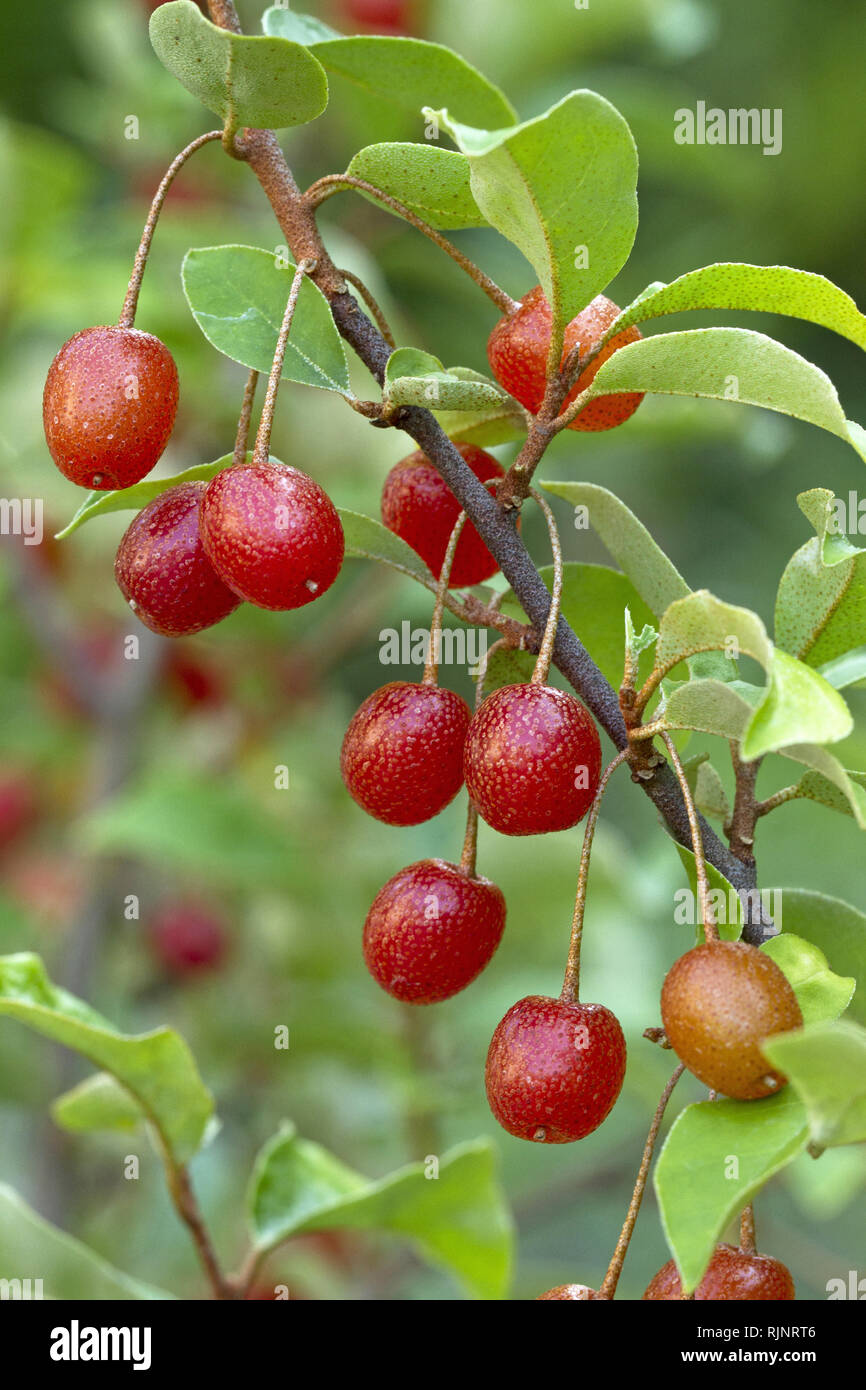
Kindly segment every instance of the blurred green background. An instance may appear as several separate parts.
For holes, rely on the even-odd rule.
[[[135,626],[112,579],[113,554],[129,516],[100,519],[59,545],[0,544],[0,784],[25,786],[32,803],[2,850],[0,950],[37,949],[55,977],[130,1032],[168,1022],[186,1035],[215,1094],[224,1129],[195,1164],[199,1193],[229,1264],[241,1250],[240,1201],[252,1156],[283,1116],[370,1176],[477,1134],[494,1137],[520,1232],[515,1298],[570,1280],[598,1284],[619,1230],[651,1113],[671,1066],[640,1034],[657,1021],[659,981],[692,934],[671,921],[681,862],[646,801],[625,781],[613,785],[597,841],[585,934],[585,996],[613,1007],[627,1032],[631,1058],[623,1094],[609,1122],[577,1147],[529,1147],[499,1131],[484,1102],[483,1061],[491,1032],[508,1005],[529,992],[557,992],[567,943],[581,832],[510,842],[481,827],[479,865],[507,894],[507,936],[491,966],[467,993],[433,1010],[405,1011],[376,988],[360,959],[361,925],[374,892],[400,867],[423,856],[458,856],[465,812],[463,797],[429,825],[399,831],[371,821],[347,798],[338,773],[339,740],[356,705],[375,686],[409,672],[379,664],[380,629],[429,622],[430,597],[399,577],[350,560],[332,591],[303,613],[278,615],[243,607],[214,631],[170,646],[147,640],[133,680],[122,640]],[[807,0],[596,0],[584,11],[563,0],[432,0],[411,7],[413,32],[454,45],[500,84],[527,117],[578,85],[601,90],[631,122],[641,157],[641,224],[633,257],[611,292],[623,304],[649,283],[718,259],[789,264],[825,274],[865,303],[861,4],[850,0],[817,6]],[[116,320],[149,199],[174,152],[214,121],[158,64],[147,41],[147,4],[133,0],[34,0],[5,12],[0,173],[2,376],[0,383],[0,494],[45,497],[46,531],[58,530],[80,499],[52,466],[41,432],[41,386],[55,350],[78,327]],[[608,435],[559,435],[541,474],[604,483],[641,517],[690,583],[758,610],[771,630],[775,587],[787,559],[811,534],[794,497],[810,486],[860,490],[863,463],[836,438],[780,416],[721,403],[648,398],[630,424]],[[130,1139],[69,1139],[49,1122],[47,1104],[83,1071],[13,1023],[0,1023],[0,1178],[127,1271],[193,1298],[202,1295],[200,1275],[149,1154],[134,1186],[120,1176]],[[176,430],[159,468],[167,475],[230,450],[245,372],[212,350],[195,327],[180,290],[179,265],[187,248],[235,242],[274,248],[282,238],[254,178],[212,146],[195,156],[170,195],[144,282],[137,324],[162,336],[178,361],[183,392]],[[397,220],[348,195],[328,202],[321,221],[336,261],[362,275],[384,304],[401,341],[483,370],[492,308],[446,257]],[[797,1162],[758,1202],[759,1246],[790,1264],[801,1297],[823,1297],[827,1279],[846,1275],[864,1246],[864,1153],[845,1149]],[[373,430],[324,392],[283,387],[272,452],[315,475],[339,504],[376,515],[383,476],[408,447],[400,434]],[[355,1236],[301,1238],[274,1258],[263,1275],[310,1299],[451,1299],[457,1289],[398,1245]],[[760,884],[817,889],[865,906],[862,835],[847,817],[795,802],[760,825]],[[421,135],[416,124],[335,83],[329,113],[282,141],[301,183],[342,168],[360,145]],[[187,983],[164,971],[149,944],[148,921],[176,900],[202,903],[222,921],[232,943],[225,967]],[[784,152],[674,145],[674,110],[702,99],[710,105],[783,108]],[[772,333],[830,372],[850,417],[866,419],[861,362],[852,344],[796,321],[691,315],[687,326],[732,320]],[[650,1193],[622,1279],[621,1295],[635,1299],[668,1255]],[[526,264],[493,232],[455,238],[518,298],[532,282]],[[75,683],[82,670],[122,693],[111,720],[88,708]],[[597,541],[573,530],[561,505],[566,559],[607,560]],[[862,732],[839,751],[847,766],[866,768],[864,691],[848,692]],[[340,0],[306,8],[349,31]],[[528,515],[526,540],[546,562],[544,529]],[[261,4],[240,4],[246,32],[258,32]],[[274,1052],[273,1028],[290,1025],[290,1052]],[[139,896],[140,920],[125,920],[124,898]],[[469,695],[469,676],[448,670],[445,679]],[[289,791],[273,787],[278,765],[290,769]],[[679,1105],[701,1093],[687,1081],[676,1092]],[[139,139],[125,139],[127,116],[138,117]]]

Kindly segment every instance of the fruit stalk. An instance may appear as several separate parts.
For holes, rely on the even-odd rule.
[[[206,144],[222,138],[222,129],[210,131],[198,137],[179,152],[166,171],[154,197],[144,227],[118,324],[122,328],[133,327],[139,293],[156,225],[169,189],[176,175],[193,153]]]
[[[454,260],[503,313],[510,314],[519,306],[507,293],[449,240],[400,201],[364,180],[345,174],[335,174],[322,177],[309,187],[302,197],[314,210],[336,193],[353,189],[363,192],[390,208],[424,235]]]
[[[596,794],[589,812],[585,829],[571,932],[570,945],[563,986],[560,998],[565,1002],[576,1002],[578,998],[581,945],[591,851],[602,800],[611,776],[618,766],[627,759],[628,749],[621,751],[610,763],[602,774]]]
[[[438,667],[441,643],[441,628],[445,596],[449,584],[453,562],[460,536],[467,518],[466,511],[461,511],[451,533],[443,561],[438,584],[431,624],[428,654],[422,682],[425,685],[436,685],[438,680]]]
[[[710,898],[706,861],[702,834],[694,801],[682,763],[670,734],[665,730],[661,735],[675,769],[681,788],[687,811],[691,833],[699,901],[701,909],[705,940],[709,942],[720,939]]]
[[[657,1138],[666,1107],[674,1088],[685,1070],[685,1066],[681,1063],[676,1068],[665,1087],[656,1110],[646,1141],[631,1200],[622,1230],[599,1293],[600,1298],[613,1300],[641,1205]]]
[[[290,332],[302,282],[305,276],[315,269],[315,260],[306,258],[297,263],[276,347],[264,403],[255,442],[253,462],[259,464],[268,462],[270,451],[270,443],[276,400]]]
[[[546,685],[551,664],[559,619],[563,582],[563,564],[561,543],[553,512],[546,500],[535,489],[530,494],[542,510],[547,523],[553,558],[554,576],[550,607],[536,664],[530,682],[536,685]]]
[[[259,373],[254,369],[249,373],[245,387],[241,410],[239,417],[233,455],[233,464],[237,465],[245,461],[248,448],[249,433],[255,394],[257,386]]]

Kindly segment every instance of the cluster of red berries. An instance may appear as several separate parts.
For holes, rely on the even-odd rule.
[[[795,1286],[790,1272],[783,1263],[774,1258],[727,1244],[717,1244],[705,1275],[693,1294],[696,1301],[790,1301],[795,1299]],[[675,1263],[671,1260],[654,1276],[641,1298],[648,1301],[673,1301],[682,1299],[681,1281]],[[537,1301],[597,1300],[603,1295],[583,1284],[568,1284],[555,1287],[540,1295]]]
[[[155,632],[174,637],[191,634],[221,621],[243,601],[271,610],[297,609],[323,594],[337,578],[344,555],[344,536],[338,513],[322,488],[303,472],[270,460],[239,463],[217,474],[209,483],[187,482],[168,489],[148,504],[135,518],[121,541],[114,569],[118,585],[138,618]],[[97,327],[77,333],[60,349],[49,370],[43,398],[43,417],[48,448],[61,471],[75,483],[96,490],[123,489],[141,481],[157,463],[171,435],[178,403],[178,373],[172,356],[159,339],[130,327]]]

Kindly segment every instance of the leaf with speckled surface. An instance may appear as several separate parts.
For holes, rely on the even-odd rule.
[[[435,228],[443,230],[487,226],[487,220],[476,204],[471,191],[469,162],[464,154],[429,144],[395,142],[371,145],[360,151],[352,158],[346,173],[371,184],[397,200]],[[401,216],[396,210],[358,189],[364,197],[392,215]]]

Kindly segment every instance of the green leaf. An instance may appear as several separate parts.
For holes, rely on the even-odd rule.
[[[786,931],[761,945],[760,949],[772,958],[785,975],[795,992],[806,1025],[834,1020],[848,1007],[855,990],[857,981],[852,977],[841,977],[832,971],[823,952],[811,942]]]
[[[443,230],[486,226],[487,222],[474,200],[470,185],[470,167],[468,159],[460,153],[430,144],[406,143],[380,143],[362,149],[352,159],[346,172],[371,184],[407,206],[410,210],[434,227]],[[379,200],[363,194],[376,205],[398,216],[397,212]]]
[[[411,348],[399,348],[392,353],[386,366],[383,401],[387,409],[408,405],[446,409],[456,411],[486,409],[504,404],[508,395],[494,382],[468,368],[445,368],[438,358],[420,350]]]
[[[785,888],[782,892],[784,930],[813,943],[825,954],[832,968],[861,982],[849,1007],[848,1018],[866,1025],[866,942],[866,915],[840,899],[805,889]]]
[[[445,1154],[438,1163],[438,1177],[428,1177],[425,1162],[412,1164],[378,1181],[371,1181],[345,1166],[320,1146],[297,1137],[293,1126],[287,1126],[266,1145],[256,1161],[248,1196],[248,1209],[254,1246],[263,1252],[304,1231],[340,1228],[383,1230],[411,1239],[430,1262],[449,1269],[473,1297],[498,1300],[506,1295],[510,1276],[513,1234],[510,1215],[498,1182],[493,1148],[487,1140],[463,1144]]]
[[[783,756],[804,764],[812,770],[797,781],[798,797],[808,799],[853,817],[862,830],[866,827],[866,774],[845,769],[836,757],[823,748],[813,744],[791,745],[779,750]]]
[[[666,724],[670,730],[688,730],[710,734],[730,740],[741,741],[754,709],[743,693],[745,682],[725,682],[712,678],[675,683],[665,697],[663,716]],[[753,686],[759,699],[763,693]]]
[[[182,265],[182,281],[186,298],[198,326],[211,344],[230,358],[267,376],[270,372],[296,266],[286,258],[280,259],[272,252],[248,246],[228,245],[188,250]],[[346,354],[326,299],[308,277],[303,277],[286,352],[281,378],[350,395]]]
[[[155,11],[150,20],[150,39],[158,58],[184,87],[231,126],[277,129],[311,122],[327,108],[328,82],[322,65],[304,45],[281,38],[237,35],[210,23],[191,0],[174,0]]]
[[[760,406],[815,424],[847,441],[866,460],[866,439],[861,428],[846,419],[834,386],[823,371],[765,335],[744,329],[709,328],[654,336],[621,347],[601,365],[587,394],[587,400],[613,392],[648,392],[713,398]]]
[[[684,1292],[692,1292],[701,1281],[716,1244],[731,1219],[748,1204],[766,1182],[805,1149],[809,1134],[805,1108],[792,1088],[788,1087],[768,1099],[752,1101],[720,1100],[689,1105],[674,1121],[657,1163],[654,1180],[665,1235],[681,1275]]]
[[[88,1078],[56,1099],[51,1108],[52,1117],[59,1126],[71,1132],[83,1132],[107,1130],[126,1132],[136,1131],[144,1118],[142,1110],[128,1091],[108,1073],[100,1072]]]
[[[314,16],[289,10],[287,2],[265,10],[262,19],[262,26],[265,33],[277,35],[308,46],[322,40],[342,37],[339,31],[333,28]]]
[[[726,309],[770,312],[799,318],[832,329],[866,349],[866,319],[849,296],[823,276],[787,267],[754,265],[739,263],[717,263],[687,273],[670,283],[653,287],[622,311],[611,331],[611,337],[629,326],[661,315],[699,309]]]
[[[140,510],[156,497],[172,487],[191,481],[207,481],[233,462],[233,455],[226,455],[210,464],[197,465],[169,478],[149,479],[124,489],[111,491],[93,491],[88,493],[69,523],[55,536],[56,540],[65,539],[86,522],[97,516],[124,510]],[[253,453],[247,452],[246,459],[251,459]]]
[[[698,591],[670,605],[662,617],[656,649],[657,667],[670,668],[702,648],[748,655],[761,664],[768,675],[764,694],[742,734],[742,754],[750,760],[788,744],[832,742],[847,736],[853,726],[850,713],[842,697],[813,670],[773,646],[759,617],[746,609],[723,603],[707,591]]]
[[[698,809],[704,814],[720,821],[724,824],[730,819],[732,808],[725,788],[718,772],[709,760],[709,754],[704,753],[693,760],[691,768],[687,762],[684,765],[689,783]]]
[[[836,689],[843,689],[856,684],[861,686],[866,678],[866,646],[861,646],[817,667],[819,673]]]
[[[418,114],[425,104],[443,104],[460,111],[469,121],[496,126],[511,123],[517,118],[512,106],[498,88],[450,48],[415,38],[374,35],[351,37],[337,35],[309,42],[310,51],[330,75],[342,77],[381,100]],[[277,5],[265,10],[262,21],[266,33],[301,40],[300,22],[310,17],[296,15]]]
[[[257,798],[238,781],[222,772],[210,775],[160,768],[123,790],[83,820],[80,833],[85,849],[98,852],[129,853],[165,866],[171,865],[206,876],[216,884],[244,888],[290,888],[297,870],[297,847],[279,811],[265,811]],[[273,793],[281,810],[284,793]]]
[[[764,1043],[762,1050],[765,1056],[788,1077],[790,1087],[799,1095],[808,1113],[811,1140],[809,1145],[816,1150],[866,1140],[866,1029],[846,1021],[819,1023],[795,1032],[777,1035]]]
[[[853,545],[835,528],[835,496],[828,489],[813,489],[798,496],[798,505],[815,527],[817,534],[796,552],[783,573],[777,593],[775,618],[777,643],[793,655],[815,667],[830,665],[862,646],[863,635],[866,630],[866,551]],[[849,684],[860,678],[860,668],[856,665],[842,676],[842,683]],[[833,687],[841,688],[838,671]]]
[[[174,1295],[135,1279],[115,1268],[89,1247],[45,1220],[32,1209],[18,1193],[5,1184],[0,1184],[0,1279],[42,1278],[45,1299],[101,1301],[122,1300],[171,1300]]]
[[[632,583],[650,612],[659,618],[673,602],[690,594],[689,586],[640,521],[616,495],[601,486],[587,483],[565,481],[539,483],[541,489],[567,501],[576,508],[584,508],[589,523]]]
[[[435,590],[436,580],[424,561],[403,539],[389,530],[380,522],[365,515],[340,508],[339,513],[343,527],[347,556],[377,560]]]
[[[629,127],[617,109],[593,91],[574,91],[544,114],[522,124],[503,129],[479,129],[472,126],[467,112],[454,104],[455,120],[446,109],[430,114],[446,128],[471,164],[471,190],[477,205],[490,223],[521,250],[534,268],[553,310],[555,324],[563,326],[611,282],[629,257],[637,227],[637,152]]]
[[[515,400],[508,398],[497,406],[468,412],[448,411],[433,411],[445,434],[455,443],[474,443],[481,447],[490,447],[523,439],[527,432],[527,420]]]
[[[578,633],[589,654],[611,684],[618,689],[622,681],[624,662],[623,616],[626,608],[630,609],[640,624],[650,623],[652,615],[627,577],[615,570],[601,565],[567,562],[563,566],[563,584],[561,614]],[[513,592],[509,590],[501,605],[503,611],[526,619]],[[540,569],[540,574],[548,588],[552,591],[553,571],[551,565]]]
[[[109,1072],[128,1090],[151,1123],[165,1149],[177,1163],[184,1163],[200,1148],[213,1112],[213,1098],[202,1082],[186,1042],[168,1027],[134,1037],[122,1034],[87,1005],[56,986],[47,977],[43,963],[37,956],[24,953],[0,958],[0,1015],[19,1020],[38,1032],[82,1054],[96,1066]]]

